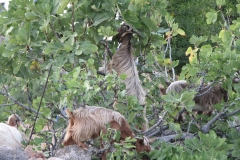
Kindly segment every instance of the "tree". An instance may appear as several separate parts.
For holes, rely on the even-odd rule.
[[[110,37],[114,36],[122,21],[132,26],[135,33],[132,41],[134,56],[140,58],[138,67],[140,78],[145,89],[148,90],[146,102],[148,108],[147,112],[152,127],[157,123],[178,133],[185,130],[186,124],[179,125],[173,122],[173,116],[180,108],[177,104],[188,101],[190,105],[195,92],[185,92],[177,98],[166,96],[161,98],[157,85],[176,80],[176,74],[174,69],[178,64],[179,60],[173,61],[171,42],[178,39],[177,35],[185,36],[185,32],[179,26],[167,11],[167,0],[161,0],[151,1],[131,0],[55,0],[51,1],[45,0],[40,1],[26,0],[15,0],[10,2],[8,11],[0,12],[0,34],[4,36],[5,40],[0,47],[0,71],[1,75],[0,82],[1,121],[5,120],[12,112],[19,114],[32,128],[26,131],[30,138],[28,142],[39,147],[41,142],[47,142],[47,151],[54,153],[59,145],[61,135],[66,126],[63,108],[67,107],[73,109],[85,104],[111,108],[115,98],[119,101],[117,108],[126,117],[133,128],[144,120],[140,117],[142,110],[135,97],[125,95],[125,87],[122,81],[125,77],[124,75],[117,77],[115,73],[104,76],[97,73],[98,68],[107,63],[116,51],[118,44],[116,40],[109,41]],[[219,111],[226,106],[231,106],[223,113],[234,112],[238,113],[239,84],[233,84],[231,80],[235,72],[239,70],[238,37],[239,22],[237,18],[230,23],[223,19],[223,29],[215,32],[220,34],[209,37],[193,33],[190,39],[193,48],[186,46],[187,54],[197,57],[192,59],[183,67],[179,78],[194,82],[198,85],[204,82],[222,82],[224,87],[228,90],[230,100],[228,104],[221,103],[216,107]],[[185,140],[185,145],[176,147],[169,144],[163,144],[167,150],[158,151],[159,142],[153,144],[154,149],[150,154],[151,158],[170,157],[176,152],[175,159],[187,157],[187,153],[196,152],[192,158],[203,158],[210,155],[216,158],[222,155],[226,156],[230,152],[232,157],[237,157],[237,151],[239,147],[232,147],[232,145],[238,146],[238,141],[231,141],[238,136],[235,129],[222,130],[227,121],[217,121],[218,125],[210,128],[212,130],[227,134],[229,138],[226,140],[212,132],[206,135],[199,133],[199,139]],[[223,0],[216,0],[219,11],[214,8],[206,15],[207,23],[215,23],[222,13],[226,17],[224,8],[227,3]],[[214,145],[221,143],[219,147],[222,152],[214,156]],[[120,146],[112,156],[116,156],[128,146]],[[49,131],[41,131],[47,123],[53,128]],[[145,134],[149,135],[155,132],[159,134],[159,129],[154,128]],[[196,133],[200,130],[193,126],[189,132]],[[234,10],[239,13],[239,5],[233,5]],[[127,151],[126,156],[131,157],[137,156]],[[209,144],[201,143],[213,139],[214,143]],[[205,124],[212,117],[205,117],[203,123]],[[38,134],[39,137],[32,140],[32,134]],[[196,148],[191,147],[193,143],[197,143]],[[165,121],[164,126],[161,120],[160,115]],[[221,114],[223,118],[229,114]],[[206,152],[207,148],[211,148],[210,152]],[[231,91],[233,86],[236,92]]]

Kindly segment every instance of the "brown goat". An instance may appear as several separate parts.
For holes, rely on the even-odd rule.
[[[192,109],[194,111],[199,111],[203,112],[208,113],[212,111],[212,106],[222,101],[223,98],[225,102],[229,99],[228,98],[227,91],[226,90],[222,88],[220,84],[218,84],[214,86],[209,86],[205,85],[201,88],[200,89],[198,95],[197,94],[194,98],[195,104]],[[183,90],[188,88],[189,86],[186,80],[180,80],[171,83],[166,90],[166,93],[170,93],[172,94],[181,92]],[[211,87],[213,88],[210,88]],[[161,88],[160,89],[161,91]]]
[[[66,112],[69,118],[69,123],[68,125],[66,134],[63,141],[63,145],[66,146],[75,144],[75,143],[82,147],[83,149],[87,149],[87,146],[82,142],[86,141],[91,138],[93,139],[100,136],[100,132],[107,133],[107,130],[106,125],[109,124],[111,128],[118,130],[121,132],[120,139],[123,140],[127,137],[131,137],[132,138],[135,136],[124,116],[118,112],[108,109],[102,107],[92,106],[85,106],[71,112],[67,109],[66,108]],[[137,151],[145,151],[149,152],[151,149],[149,145],[146,141],[146,139],[142,140],[141,139],[137,139],[137,141],[135,145]]]
[[[121,44],[116,54],[113,55],[112,60],[108,66],[108,72],[113,72],[110,70],[114,69],[117,73],[118,75],[125,74],[126,74],[127,78],[124,82],[126,85],[126,94],[128,95],[132,95],[136,96],[141,106],[145,104],[145,96],[146,94],[141,85],[141,83],[138,74],[137,67],[136,67],[134,59],[132,55],[132,48],[131,42],[130,42],[133,35],[132,34],[132,28],[125,24],[123,24],[118,30],[119,33],[115,36],[121,43]]]
[[[132,29],[129,25],[123,24],[122,24],[118,31],[119,32],[116,36],[116,37],[121,43],[121,44],[116,54],[113,55],[112,60],[108,65],[107,67],[108,71],[106,72],[111,73],[113,68],[117,73],[117,75],[125,74],[127,77],[124,82],[126,86],[126,94],[129,95],[133,95],[137,98],[140,105],[143,105],[144,109],[143,110],[143,117],[145,121],[143,124],[142,128],[143,130],[147,130],[148,126],[148,120],[146,117],[146,113],[145,98],[146,94],[142,87],[141,82],[138,75],[137,67],[136,67],[134,59],[132,55],[132,49],[131,40],[133,35],[132,30]],[[113,107],[115,108],[117,101],[115,101]]]

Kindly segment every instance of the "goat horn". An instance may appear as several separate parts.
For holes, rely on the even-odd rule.
[[[129,29],[127,31],[131,32],[133,29],[133,28],[129,26]]]

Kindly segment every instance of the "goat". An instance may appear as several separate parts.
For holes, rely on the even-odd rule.
[[[114,54],[111,61],[107,66],[107,73],[112,73],[112,69],[114,69],[117,73],[117,75],[126,74],[127,78],[124,81],[124,82],[126,86],[126,94],[129,95],[133,95],[137,98],[140,105],[143,105],[143,117],[145,121],[143,125],[143,130],[147,130],[148,126],[148,120],[146,117],[146,113],[145,98],[146,94],[142,87],[138,74],[137,67],[136,67],[134,59],[132,55],[132,48],[131,42],[130,42],[133,35],[131,27],[125,24],[122,24],[120,28],[118,30],[119,33],[115,36],[121,43],[121,44],[116,54]],[[113,105],[114,109],[116,104],[117,103],[116,98]]]
[[[145,96],[146,94],[141,85],[140,79],[139,78],[138,73],[132,53],[131,43],[130,41],[132,37],[132,28],[125,24],[123,24],[118,30],[119,33],[115,36],[121,43],[121,44],[116,54],[113,55],[112,60],[108,66],[108,72],[113,72],[110,70],[114,69],[117,73],[117,75],[126,74],[127,78],[124,82],[126,85],[126,94],[128,95],[132,95],[136,96],[141,106],[145,104]]]
[[[222,88],[220,84],[218,84],[214,86],[207,86],[205,85],[201,88],[200,89],[198,95],[195,96],[193,100],[195,101],[195,106],[193,106],[192,110],[194,111],[211,112],[212,110],[211,106],[221,102],[223,98],[225,102],[229,99],[228,98],[227,91],[226,90]],[[189,87],[188,82],[184,80],[181,80],[173,82],[167,87],[166,91],[167,95],[169,93],[171,94],[178,93],[183,90]]]
[[[110,124],[111,129],[115,129],[120,131],[121,132],[120,136],[120,140],[124,140],[127,136],[132,138],[135,136],[124,116],[118,112],[106,108],[94,106],[85,106],[71,112],[67,108],[66,111],[69,119],[69,123],[67,129],[66,128],[67,131],[63,141],[63,145],[66,146],[75,144],[75,143],[82,147],[83,149],[87,149],[86,145],[82,142],[86,141],[91,138],[93,139],[99,137],[101,130],[105,135],[107,132],[106,124]],[[137,141],[135,145],[136,146],[136,150],[140,152],[145,151],[149,152],[151,149],[148,142],[146,142],[146,138],[142,139],[137,139]]]
[[[14,148],[14,147],[18,147],[20,146],[22,141],[23,141],[23,137],[21,133],[16,127],[12,126],[9,125],[4,123],[0,123],[0,145],[3,146],[8,146]]]
[[[23,141],[23,137],[21,133],[17,128],[19,126],[20,122],[19,118],[16,114],[12,114],[8,119],[7,124],[3,123],[0,123],[0,145],[2,146],[6,146],[14,148],[14,147],[18,147],[20,146],[22,141]]]

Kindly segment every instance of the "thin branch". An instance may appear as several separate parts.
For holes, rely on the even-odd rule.
[[[188,133],[189,134],[185,133],[179,133],[181,134],[177,134],[165,136],[159,137],[155,137],[156,140],[159,140],[167,142],[175,141],[184,140],[187,138],[191,138],[191,140],[194,136],[194,134]],[[180,138],[179,135],[182,135]]]
[[[75,32],[74,17],[74,2],[72,2],[72,32]],[[76,37],[74,37],[74,42],[76,42]]]
[[[15,105],[15,103],[10,103],[12,104],[1,104],[0,107],[3,107]]]
[[[14,98],[8,93],[5,93],[0,90],[0,94],[1,94],[7,97],[16,104],[24,108],[25,109],[29,110],[30,112],[37,113],[37,111],[25,105]]]
[[[211,88],[212,90],[212,86],[210,86],[214,83],[211,83],[211,85],[208,85],[209,87],[206,91],[200,94],[196,94],[195,97],[202,96],[207,93],[210,92]],[[206,88],[208,87],[203,87]],[[200,90],[202,90],[201,88]]]
[[[196,91],[198,94],[201,89],[204,83],[205,79],[205,74],[204,77],[202,79],[200,84],[196,90]]]
[[[172,55],[171,42],[171,37],[168,37],[169,49],[169,56],[171,63],[172,61]],[[175,71],[173,67],[172,70],[173,78],[172,78],[175,82]]]
[[[230,25],[225,18],[224,14],[223,13],[221,9],[220,12],[223,20],[225,24],[225,27],[229,30],[230,30],[229,25]]]
[[[98,52],[95,52],[95,54],[98,60],[99,66],[103,66],[102,65],[101,61],[98,55]]]
[[[52,25],[51,24],[50,22],[49,25],[54,34],[57,39],[60,39],[56,32],[55,31]]]
[[[159,73],[161,75],[161,73],[160,72],[164,72],[161,66],[161,68],[157,61],[156,61],[156,58],[154,57],[154,63],[157,67],[154,66],[156,69],[159,70],[160,72],[155,72],[155,73]],[[162,76],[164,77],[164,79],[167,84],[170,84],[171,82],[168,80],[168,77],[164,74]],[[154,74],[154,73],[153,73]]]
[[[28,143],[29,144],[32,137],[35,126],[39,113],[42,102],[46,89],[48,83],[48,79],[49,79],[52,68],[52,66],[51,64],[49,71],[46,82],[45,83],[44,89],[42,94],[40,102],[38,107],[37,114],[34,121],[32,129],[30,135]]]
[[[228,114],[222,116],[221,118],[225,118],[224,119],[234,115],[240,113],[240,109],[238,109]]]
[[[193,122],[194,122],[194,118],[191,118],[193,119],[189,122],[187,132],[187,136],[189,134],[190,128]]]
[[[147,137],[151,137],[159,133],[161,133],[162,129],[161,131],[161,127],[158,128],[153,132],[147,135]]]
[[[169,43],[168,42],[165,50],[164,53],[164,60],[166,58],[166,54],[169,47]],[[165,65],[165,77],[168,77],[167,68]]]
[[[165,117],[168,112],[166,112],[168,111],[164,112],[163,116],[160,117],[158,122],[149,129],[148,130],[141,133],[139,134],[147,134],[157,127],[160,126],[158,125],[162,123],[160,122],[162,122],[164,117]]]
[[[106,75],[107,72],[107,62],[108,48],[108,41],[106,36],[105,42],[105,46],[104,59],[104,71]]]
[[[206,134],[207,133],[209,132],[210,128],[210,126],[214,123],[219,119],[222,117],[220,116],[223,116],[227,111],[227,109],[225,109],[225,110],[219,113],[212,119],[206,124],[203,126],[202,125],[201,131]]]

